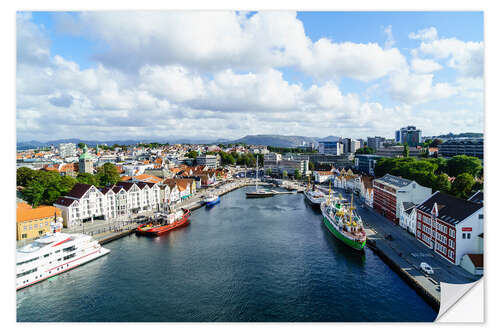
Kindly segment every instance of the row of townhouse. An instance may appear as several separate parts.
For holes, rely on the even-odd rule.
[[[110,187],[98,188],[92,185],[84,184],[76,184],[68,194],[63,197],[57,199],[54,206],[60,209],[62,213],[63,221],[64,226],[68,228],[75,226],[87,221],[95,219],[110,219],[146,211],[157,211],[163,208],[160,195],[160,186],[154,183],[136,182],[120,182]]]
[[[162,190],[162,202],[168,205],[187,199],[196,193],[197,186],[195,179],[191,178],[173,178],[164,180],[161,186]]]

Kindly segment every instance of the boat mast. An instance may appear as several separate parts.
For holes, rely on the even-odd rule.
[[[255,181],[256,181],[255,185],[256,187],[256,192],[258,188],[258,156],[257,154],[256,165],[256,174]]]
[[[350,223],[352,227],[352,213],[354,209],[353,206],[353,194],[351,194],[351,198],[350,213]]]
[[[329,193],[327,203],[329,206],[331,199],[331,180],[329,180]]]

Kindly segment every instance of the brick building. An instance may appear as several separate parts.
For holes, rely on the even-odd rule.
[[[483,204],[454,197],[437,191],[429,198],[417,207],[417,219],[416,238],[443,258],[455,265],[459,265],[463,257],[468,254],[482,254],[483,222]]]
[[[373,208],[387,218],[398,225],[401,212],[401,202],[412,202],[417,204],[423,201],[431,195],[432,191],[431,189],[420,185],[414,181],[386,174],[386,175],[373,181]]]

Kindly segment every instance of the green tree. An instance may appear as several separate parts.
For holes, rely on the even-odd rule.
[[[448,160],[447,163],[448,174],[453,177],[455,177],[463,173],[467,173],[474,177],[478,176],[480,173],[482,168],[480,159],[476,157],[469,156],[463,155],[457,155]]]
[[[39,206],[43,199],[43,196],[45,189],[42,184],[38,183],[39,182],[34,182],[25,188],[22,193],[25,200],[29,203],[34,207],[35,207]]]
[[[108,162],[108,163],[103,164],[99,169],[98,167],[97,173],[95,177],[95,181],[101,186],[108,186],[116,184],[120,179],[120,176],[116,167],[114,164]]]
[[[77,148],[83,149],[85,145],[85,143],[81,142],[79,142],[77,146],[79,147]]]
[[[186,154],[185,153],[185,157],[192,158],[194,159],[198,156],[198,152],[194,150],[192,150]]]
[[[268,168],[265,170],[265,174],[269,176],[271,175],[272,171],[270,168]]]
[[[315,166],[314,167],[314,163],[311,161],[309,161],[308,166],[309,170],[313,171]]]
[[[31,181],[35,179],[37,175],[36,171],[26,167],[21,167],[16,170],[16,182],[17,186],[25,186]]]
[[[282,175],[283,180],[284,179],[288,178],[288,172],[285,170],[283,170]]]
[[[404,157],[408,158],[409,156],[409,149],[408,144],[405,143],[404,146],[403,153],[403,157]]]
[[[296,168],[294,171],[294,179],[296,179],[296,180],[301,178],[301,174],[299,170],[299,169]]]
[[[355,155],[368,154],[373,154],[375,152],[373,148],[369,147],[365,146],[367,147],[363,147],[356,150]]]
[[[473,176],[467,173],[462,173],[457,176],[452,184],[451,189],[451,193],[456,196],[465,199],[467,199],[470,195],[472,191],[472,188],[475,182]]]
[[[451,184],[448,178],[448,175],[444,173],[437,175],[434,185],[432,187],[434,191],[439,191],[449,193],[451,188]]]
[[[95,176],[89,173],[80,173],[76,178],[77,182],[79,183],[97,186],[99,186],[99,183]]]
[[[439,145],[443,143],[443,140],[442,140],[438,138],[437,138],[433,140],[432,141],[429,145],[429,147],[431,147],[435,148],[439,146]]]

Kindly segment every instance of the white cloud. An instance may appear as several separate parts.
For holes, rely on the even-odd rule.
[[[304,62],[301,66],[305,72],[322,79],[328,79],[344,77],[348,77],[363,81],[368,81],[382,77],[392,72],[402,69],[407,65],[405,57],[395,48],[385,50],[375,43],[362,44],[349,42],[339,43],[334,43],[327,39],[322,38],[313,44],[312,51],[312,55],[308,61]]]
[[[424,42],[419,46],[418,51],[420,54],[433,57],[437,59],[449,59],[448,66],[460,72],[463,76],[472,77],[478,77],[483,75],[484,59],[484,42],[465,42],[452,37],[448,39],[441,39],[428,42]]]
[[[16,29],[17,63],[29,63],[42,65],[48,63],[50,56],[50,42],[43,28],[38,26],[31,21],[32,17],[30,13],[18,13],[16,16]]]
[[[402,71],[391,75],[389,80],[390,84],[390,94],[393,99],[410,105],[414,105],[447,98],[457,93],[456,88],[455,88],[446,83],[439,83],[433,84],[433,74],[414,74],[407,71]]]
[[[69,31],[85,31],[93,38],[105,44],[107,48],[94,56],[107,67],[116,67],[125,70],[137,70],[145,65],[176,65],[203,70],[215,71],[227,69],[247,71],[256,71],[271,67],[294,66],[318,78],[326,80],[334,78],[348,77],[365,81],[379,78],[404,65],[406,61],[397,48],[385,50],[375,43],[335,43],[327,39],[321,39],[313,43],[305,33],[302,22],[297,19],[295,12],[283,11],[275,12],[265,11],[249,16],[245,13],[222,11],[199,12],[195,11],[165,12],[90,12],[79,15],[75,22],[74,18],[69,19],[62,12],[59,24],[61,31],[67,25]],[[394,42],[388,41],[391,48]]]
[[[388,25],[390,26],[384,27],[384,32],[386,35],[386,40],[384,46],[385,49],[389,49],[392,48],[395,43],[395,41],[392,32],[392,25]]]
[[[76,63],[50,53],[50,45],[43,28],[34,24],[30,16],[18,16],[18,50],[17,79],[17,127],[19,138],[47,140],[56,138],[73,137],[102,139],[188,137],[238,138],[246,134],[277,133],[316,136],[331,135],[362,136],[389,133],[407,123],[418,123],[424,116],[413,109],[413,105],[457,95],[461,96],[461,110],[473,108],[467,104],[482,97],[482,82],[466,76],[452,86],[447,83],[435,83],[435,77],[429,73],[438,69],[434,60],[420,58],[420,49],[414,52],[418,60],[411,65],[414,73],[410,73],[406,59],[390,41],[383,48],[375,43],[336,42],[325,38],[312,42],[306,35],[302,24],[293,12],[262,12],[250,16],[244,13],[220,12],[190,12],[118,13],[92,12],[60,22],[59,30],[66,24],[72,33],[90,35],[98,43],[104,43],[107,47],[94,56],[101,61],[94,67],[83,69]],[[337,83],[343,77],[366,81],[387,77],[370,85],[372,91],[361,99],[356,93],[344,93]],[[390,108],[367,98],[385,82],[389,82],[392,100],[402,104]],[[293,67],[311,76],[314,80],[310,87],[288,81],[283,74],[281,67]],[[465,57],[456,52],[448,54],[450,66],[463,66]]]
[[[428,27],[430,28],[425,28],[418,31],[417,33],[411,32],[408,37],[411,39],[425,40],[430,41],[434,40],[438,38],[438,33],[436,28],[434,27]]]
[[[429,73],[440,70],[443,68],[440,64],[432,60],[428,59],[413,58],[411,63],[411,67],[413,71],[420,74],[424,74]]]

